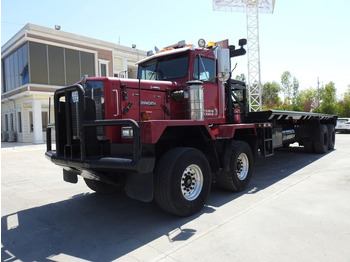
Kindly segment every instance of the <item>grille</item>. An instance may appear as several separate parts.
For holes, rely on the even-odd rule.
[[[92,99],[95,105],[95,110],[91,108],[88,106],[92,104],[86,103],[87,108],[86,109],[85,120],[101,120],[105,119],[104,98],[104,93],[103,82],[99,81],[93,82],[87,82],[85,88],[85,97]],[[78,124],[78,107],[77,109],[78,104],[74,103],[74,99],[72,99],[72,118],[73,138],[79,138],[79,132],[77,122]],[[97,138],[100,140],[106,140],[105,131],[105,127],[96,127]]]

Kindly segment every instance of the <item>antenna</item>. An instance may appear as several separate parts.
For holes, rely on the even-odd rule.
[[[275,4],[275,0],[213,0],[213,11],[240,12],[246,12],[247,30],[247,43],[248,65],[248,87],[249,107],[249,111],[262,111],[261,92],[260,58],[259,37],[259,24],[258,13],[273,13]]]

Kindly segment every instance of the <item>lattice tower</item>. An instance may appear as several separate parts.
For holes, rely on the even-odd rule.
[[[260,60],[259,33],[259,13],[273,13],[275,4],[275,0],[213,0],[213,10],[216,11],[241,12],[246,12],[247,32],[247,45],[248,67],[248,89],[249,111],[261,111],[262,107],[261,94],[262,94],[261,87]]]

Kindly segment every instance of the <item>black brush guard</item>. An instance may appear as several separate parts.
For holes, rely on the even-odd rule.
[[[54,98],[55,123],[47,125],[47,150],[45,154],[52,162],[58,165],[79,170],[106,171],[134,171],[138,173],[148,173],[153,171],[155,160],[151,157],[141,157],[141,153],[140,128],[136,121],[129,119],[107,120],[91,120],[91,107],[91,103],[88,105],[83,87],[79,84],[55,90]],[[118,157],[110,155],[110,146],[109,141],[98,141],[96,137],[94,141],[91,136],[91,128],[95,128],[100,126],[102,127],[111,126],[131,126],[133,130],[133,142],[131,155],[127,157]],[[52,150],[52,143],[51,132],[54,127],[56,134],[56,150]],[[93,155],[89,149],[92,142],[94,144],[102,150],[95,150]],[[73,122],[75,122],[75,133],[73,137]],[[75,114],[72,114],[73,103],[75,106]],[[76,96],[71,96],[74,91]],[[64,96],[64,102],[60,101]]]

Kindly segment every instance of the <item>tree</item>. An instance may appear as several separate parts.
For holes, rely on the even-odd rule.
[[[317,107],[318,103],[318,95],[317,90],[316,90],[312,88],[308,88],[310,89],[303,90],[299,93],[299,97],[301,106],[304,112],[310,112],[315,108]]]
[[[344,101],[346,102],[350,102],[350,85],[348,85],[348,89],[344,94]]]
[[[262,105],[264,109],[273,109],[280,104],[281,104],[281,100],[278,94],[280,94],[279,93],[281,89],[280,85],[276,82],[275,81],[271,82],[268,82],[263,85],[262,90]]]
[[[292,88],[293,90],[292,83],[292,76],[289,71],[286,71],[282,74],[281,79],[282,91],[284,95],[285,99],[285,101],[289,104],[291,104],[292,94]]]
[[[282,90],[285,98],[285,102],[286,104],[282,106],[282,109],[289,110],[301,111],[302,109],[301,102],[299,98],[299,82],[294,76],[293,77],[289,71],[285,71],[281,76],[281,80]]]
[[[292,109],[295,111],[302,111],[303,109],[301,104],[301,100],[299,94],[299,81],[294,77],[293,76],[292,91],[293,95],[292,100]]]
[[[333,82],[329,82],[325,87],[324,92],[322,99],[322,104],[320,108],[322,113],[329,114],[336,114],[336,90],[335,86]]]
[[[246,82],[246,78],[245,74],[241,73],[243,74],[237,75],[235,79],[243,82]]]
[[[337,112],[339,117],[349,117],[350,115],[350,85],[348,85],[348,90],[344,93],[343,98],[343,100],[338,101],[336,105],[336,112]]]
[[[338,115],[338,117],[349,117],[350,115],[350,101],[346,101],[342,100],[338,102],[337,101],[336,107],[336,111]]]

